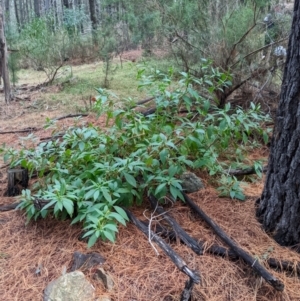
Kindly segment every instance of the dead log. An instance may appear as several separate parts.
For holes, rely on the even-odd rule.
[[[151,231],[149,232],[147,227],[139,220],[128,210],[126,208],[122,208],[126,211],[127,215],[133,224],[144,233],[147,237],[150,235],[151,239],[164,251],[166,255],[168,255],[180,271],[184,273],[188,276],[196,283],[200,283],[200,275],[196,272],[191,270],[183,260],[169,245],[165,243],[163,239],[158,236],[158,235]]]
[[[188,235],[181,227],[172,217],[168,215],[162,207],[158,205],[158,202],[156,198],[152,195],[151,194],[148,198],[152,208],[154,210],[164,217],[164,218],[171,226],[174,230],[176,236],[178,237],[190,248],[198,255],[202,255],[203,253],[203,246],[199,245],[197,241]]]
[[[13,169],[9,169],[7,173],[8,177],[8,184],[7,193],[5,193],[9,196],[14,196],[19,195],[22,189],[26,189],[28,186],[29,177],[28,176],[28,171],[27,169],[19,168],[15,168]]]
[[[212,219],[208,216],[183,192],[182,193],[187,204],[205,221],[222,240],[229,246],[231,250],[246,262],[256,273],[262,277],[272,286],[279,291],[284,291],[284,284],[278,279],[271,274],[259,263],[257,259],[254,258],[241,248],[230,238],[226,234]]]

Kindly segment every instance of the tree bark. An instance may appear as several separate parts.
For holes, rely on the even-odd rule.
[[[89,0],[90,14],[90,18],[92,25],[92,29],[95,30],[97,29],[97,20],[96,11],[95,0]]]
[[[17,2],[17,0],[14,0],[14,6],[16,19],[17,23],[17,27],[18,31],[20,31],[20,27],[21,27],[20,23],[19,12]]]
[[[298,246],[298,251],[300,248],[300,155],[299,139],[300,127],[300,75],[299,71],[300,65],[300,2],[295,0],[292,28],[289,41],[286,64],[283,79],[280,98],[273,135],[271,143],[270,153],[266,180],[263,192],[259,201],[259,206],[257,210],[257,216],[266,232],[270,233],[279,244],[285,246]]]
[[[35,15],[36,17],[40,17],[40,1],[38,0],[34,0],[34,9]]]
[[[7,45],[6,42],[4,30],[4,17],[2,9],[2,6],[0,6],[0,75],[3,79],[4,90],[5,96],[5,102],[8,103],[11,101],[11,89],[9,76],[8,65]]]

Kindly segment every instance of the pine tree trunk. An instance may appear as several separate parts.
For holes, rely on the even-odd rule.
[[[18,9],[17,0],[14,0],[15,15],[16,17],[18,31],[20,31],[21,24],[20,23],[19,13]]]
[[[35,15],[36,17],[40,17],[40,0],[34,0],[34,9]]]
[[[8,103],[11,101],[11,89],[9,75],[8,66],[7,47],[4,30],[4,18],[3,13],[2,6],[0,6],[0,68],[1,76],[3,79],[4,90],[5,96],[5,102]]]
[[[90,13],[90,17],[92,25],[93,30],[97,29],[97,23],[96,10],[95,1],[93,0],[89,0]]]
[[[280,99],[270,152],[269,162],[266,181],[257,212],[257,216],[262,223],[265,230],[272,235],[277,242],[282,245],[289,246],[295,245],[300,243],[300,145],[299,141],[300,127],[300,51],[300,8],[299,1],[295,1],[294,14],[291,33],[289,42],[287,58],[283,79]]]

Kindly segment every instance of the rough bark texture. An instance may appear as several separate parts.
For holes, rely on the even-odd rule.
[[[35,15],[36,17],[40,17],[40,5],[39,0],[34,0],[34,9]]]
[[[9,75],[8,68],[8,64],[7,47],[4,30],[4,18],[2,8],[2,6],[0,6],[0,75],[3,79],[5,98],[6,103],[9,103],[11,100],[11,91]]]
[[[294,13],[285,69],[283,79],[280,99],[271,146],[268,168],[265,185],[259,204],[257,211],[257,215],[262,224],[264,229],[273,236],[276,241],[281,245],[288,246],[294,246],[300,243],[300,145],[299,141],[300,133],[300,35],[300,1],[295,1]]]
[[[96,10],[95,1],[93,0],[89,0],[90,12],[90,20],[91,18],[92,26],[93,30],[96,30],[97,28],[97,21]]]

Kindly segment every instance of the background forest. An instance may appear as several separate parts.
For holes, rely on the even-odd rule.
[[[212,66],[224,73],[232,76],[232,85],[221,91],[220,89],[214,92],[214,100],[223,107],[227,99],[234,91],[248,83],[258,88],[269,86],[271,83],[280,85],[280,78],[283,61],[291,19],[291,6],[274,0],[180,1],[154,1],[78,0],[47,0],[43,1],[33,0],[3,0],[2,4],[6,20],[6,36],[11,53],[10,58],[10,67],[13,81],[16,81],[16,71],[22,67],[30,67],[46,71],[49,81],[53,80],[57,72],[57,68],[67,61],[77,60],[84,61],[98,58],[106,62],[107,73],[112,69],[110,63],[113,57],[120,56],[127,50],[142,48],[144,55],[149,56],[157,49],[161,50],[169,61],[163,63],[160,69],[176,66],[178,71],[185,71],[197,77],[203,76],[202,59],[212,61]],[[104,84],[108,85],[108,78]]]

